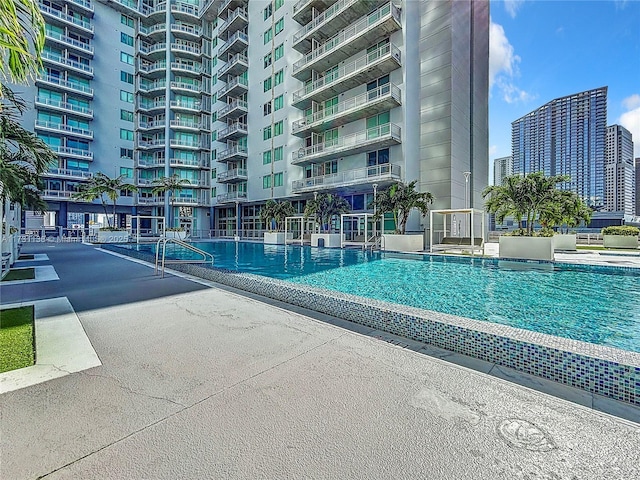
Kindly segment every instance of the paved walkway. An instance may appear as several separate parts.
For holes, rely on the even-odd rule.
[[[103,365],[0,396],[2,419],[0,478],[95,479],[257,478],[378,479],[623,479],[640,478],[637,454],[640,426],[420,353],[421,345],[396,339],[400,346],[374,338],[382,335],[365,328],[350,330],[224,290],[173,277],[158,279],[150,268],[80,245],[27,245],[24,253],[47,253],[61,280],[2,287],[2,303],[67,295]]]

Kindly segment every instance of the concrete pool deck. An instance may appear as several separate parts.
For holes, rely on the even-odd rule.
[[[0,472],[2,478],[292,478],[567,479],[640,478],[640,467],[636,461],[640,424],[617,418],[442,360],[424,345],[330,318],[314,318],[245,295],[171,276],[159,280],[149,267],[78,244],[56,244],[52,246],[26,245],[23,253],[47,253],[61,280],[2,287],[2,303],[67,296],[103,365],[1,395],[2,425]]]

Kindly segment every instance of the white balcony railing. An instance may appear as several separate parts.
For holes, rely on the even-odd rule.
[[[248,102],[241,100],[235,100],[227,105],[218,111],[218,118],[224,117],[228,113],[234,109],[239,108],[244,110],[248,110]]]
[[[163,80],[159,80],[152,82],[140,83],[138,87],[140,91],[147,92],[160,89],[164,89],[166,86],[166,82],[163,78]]]
[[[75,82],[71,82],[60,78],[46,75],[36,80],[55,85],[75,91],[81,93],[93,96],[93,89],[84,85],[79,84]]]
[[[57,54],[48,51],[44,51],[40,54],[44,60],[46,60],[70,67],[88,74],[93,75],[94,70],[91,66],[69,59]]]
[[[235,201],[239,201],[241,202],[247,200],[247,192],[239,192],[230,192],[222,194],[217,195],[217,199],[218,203],[222,203]]]
[[[238,132],[247,132],[247,123],[236,122],[229,125],[225,128],[218,131],[218,137],[219,139],[227,136],[233,133]]]
[[[166,23],[158,23],[147,27],[141,24],[139,26],[139,31],[144,35],[150,35],[156,32],[165,32],[166,30]],[[173,24],[172,26],[172,31],[173,29]]]
[[[171,48],[172,50],[190,53],[194,55],[201,55],[202,51],[200,45],[195,44],[179,43],[176,42],[171,44]]]
[[[37,96],[35,101],[37,105],[38,104],[54,107],[59,109],[71,111],[75,113],[84,115],[89,116],[93,116],[93,111],[92,109],[76,105],[70,103],[41,96]]]
[[[297,43],[301,39],[321,24],[332,19],[345,8],[349,7],[351,5],[357,3],[362,0],[339,0],[326,10],[321,13],[299,30],[293,35],[293,43]]]
[[[234,66],[238,63],[242,63],[248,65],[248,60],[247,56],[239,53],[239,54],[234,55],[228,59],[226,63],[219,71],[219,76],[222,76]]]
[[[171,24],[171,30],[173,31],[177,31],[189,34],[196,36],[200,36],[202,34],[202,30],[200,27],[196,26],[187,25],[181,24]]]
[[[75,148],[59,146],[50,146],[50,149],[57,153],[61,155],[79,157],[83,159],[93,160],[93,152],[86,150]]]
[[[179,89],[192,91],[196,92],[200,92],[202,89],[202,83],[200,82],[189,83],[181,82],[171,82],[171,88],[174,89]]]
[[[183,62],[171,62],[171,68],[176,70],[180,70],[193,72],[198,74],[203,73],[203,68],[202,64],[196,62],[192,64]]]
[[[43,128],[60,132],[86,137],[93,138],[93,131],[91,130],[75,127],[61,123],[40,120],[36,118],[35,125],[38,128]]]
[[[225,51],[229,49],[232,44],[237,41],[241,41],[248,44],[249,40],[247,34],[240,31],[236,31],[232,36],[228,38],[226,42],[220,47],[219,52],[220,55],[224,54]]]
[[[203,124],[200,122],[196,122],[188,120],[171,120],[169,124],[173,127],[179,127],[195,129],[199,129],[203,127]]]
[[[219,25],[219,32],[224,32],[232,22],[239,17],[241,17],[248,21],[248,17],[246,8],[239,7],[235,10],[234,10],[228,14],[226,21]]]
[[[39,8],[41,12],[47,15],[53,16],[79,27],[94,33],[94,28],[90,22],[83,20],[67,14],[58,10],[52,8],[42,3],[39,3]]]
[[[359,184],[365,184],[387,180],[397,181],[401,180],[401,169],[400,165],[388,164],[383,164],[356,169],[343,171],[338,173],[312,177],[301,180],[292,181],[292,189],[294,192],[299,191],[313,190],[323,187],[329,188]]]
[[[82,42],[65,35],[50,30],[46,30],[46,37],[57,41],[66,45],[70,45],[90,54],[94,54],[94,48],[90,43],[86,42]]]
[[[148,102],[143,102],[141,101],[138,108],[144,110],[151,110],[156,109],[165,108],[166,104],[166,101],[162,100],[158,100],[160,101]]]
[[[143,121],[139,121],[138,124],[139,128],[144,129],[150,129],[163,128],[166,124],[165,120],[154,120],[156,121],[151,121],[147,122]]]
[[[241,168],[238,168],[230,170],[218,173],[216,179],[218,182],[222,182],[234,179],[247,179],[248,176],[247,169]]]
[[[238,76],[229,80],[224,87],[219,90],[218,96],[219,98],[238,85],[244,86],[244,87],[248,88],[248,79]]]
[[[225,159],[233,157],[237,155],[245,156],[248,154],[248,150],[246,146],[242,145],[235,145],[227,149],[218,153],[217,158],[218,161],[224,161]]]
[[[82,179],[88,179],[92,177],[94,173],[86,171],[68,169],[56,168],[50,168],[44,176],[53,176],[70,177]]]
[[[148,55],[154,53],[154,52],[165,51],[167,47],[167,43],[161,42],[163,43],[147,44],[143,44],[139,45],[139,51],[144,54]]]

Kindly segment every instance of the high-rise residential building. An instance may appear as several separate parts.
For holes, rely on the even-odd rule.
[[[622,212],[629,215],[634,215],[635,209],[635,169],[633,156],[634,146],[631,132],[620,125],[612,125],[607,127],[607,144],[605,164],[605,203],[604,210],[612,212]]]
[[[494,161],[494,178],[493,185],[501,185],[504,178],[513,175],[513,157],[508,156],[506,157],[496,158]]]
[[[640,157],[635,159],[635,215],[640,217]]]
[[[60,226],[67,226],[73,216],[103,211],[99,204],[78,203],[70,197],[96,171],[112,176],[123,175],[140,188],[138,193],[117,200],[121,224],[127,214],[164,216],[173,223],[197,231],[251,235],[260,230],[259,207],[268,199],[290,199],[301,213],[306,199],[327,190],[347,198],[354,211],[367,211],[375,192],[397,181],[418,181],[419,191],[429,191],[436,197],[434,208],[461,208],[467,196],[469,206],[481,206],[488,175],[488,1],[414,1],[310,0],[290,1],[206,0],[155,1],[137,0],[39,0],[47,25],[43,73],[23,97],[34,99],[35,109],[23,118],[60,156],[47,176],[44,195]],[[153,195],[153,180],[172,174],[184,179],[184,185],[173,195]],[[471,172],[468,184],[462,172]],[[411,219],[416,230],[419,219]]]
[[[560,187],[576,192],[588,205],[597,210],[604,209],[604,170],[606,150],[607,87],[602,87],[555,99],[549,102],[512,123],[512,152],[514,173],[524,174],[541,171],[548,175],[568,175],[571,179]]]

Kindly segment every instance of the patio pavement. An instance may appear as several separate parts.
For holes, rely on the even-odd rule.
[[[67,296],[103,365],[1,395],[0,478],[165,479],[187,478],[342,479],[401,478],[456,479],[640,479],[637,457],[640,424],[614,417],[426,354],[431,352],[423,345],[321,316],[312,317],[230,291],[172,276],[161,279],[148,267],[80,244],[26,245],[22,253],[46,253],[60,280],[2,286],[1,304]]]

